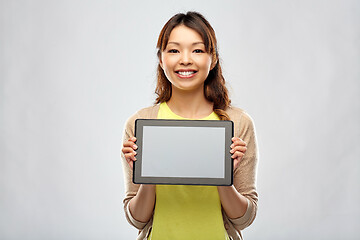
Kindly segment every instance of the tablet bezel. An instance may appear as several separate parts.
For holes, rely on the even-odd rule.
[[[202,185],[225,186],[229,186],[233,184],[233,159],[231,158],[230,147],[232,143],[233,131],[233,121],[205,120],[183,120],[161,119],[135,119],[135,137],[137,138],[136,145],[138,146],[136,160],[133,165],[133,182],[136,184],[156,184],[179,185]],[[219,127],[225,129],[224,156],[224,169],[225,171],[224,178],[211,178],[175,177],[150,177],[141,175],[142,164],[143,134],[143,126],[155,126],[178,127]]]

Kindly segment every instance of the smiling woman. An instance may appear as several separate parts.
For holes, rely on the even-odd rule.
[[[230,101],[219,61],[215,32],[207,20],[200,14],[196,12],[189,12],[185,14],[178,14],[174,16],[166,23],[161,32],[157,43],[159,64],[157,71],[157,86],[155,91],[157,95],[155,105],[141,110],[128,119],[125,127],[122,152],[126,194],[124,201],[125,214],[129,223],[140,230],[138,239],[150,239],[154,240],[169,239],[213,239],[217,240],[242,239],[241,230],[249,226],[255,219],[258,199],[256,190],[257,146],[254,126],[251,117],[244,111],[230,105]],[[229,120],[234,121],[234,131],[235,135],[232,139],[231,152],[233,161],[234,177],[232,186],[150,185],[137,185],[132,182],[133,163],[136,159],[136,139],[134,135],[134,121],[139,118],[178,119]],[[169,152],[169,159],[175,153]],[[181,151],[191,152],[190,148]]]
[[[173,91],[179,91],[194,90],[203,91],[204,82],[207,77],[209,72],[213,66],[212,61],[211,54],[206,52],[205,45],[200,34],[194,30],[183,25],[180,25],[173,29],[170,35],[168,43],[161,56],[160,65],[169,81],[171,82]]]
[[[229,118],[227,114],[224,110],[230,105],[230,100],[228,96],[228,91],[225,85],[225,80],[222,74],[222,70],[219,61],[219,56],[217,50],[217,42],[215,33],[209,22],[200,14],[192,12],[188,12],[186,15],[182,14],[177,14],[167,22],[160,33],[157,45],[158,50],[157,54],[160,62],[157,69],[157,73],[158,77],[157,86],[155,91],[158,96],[155,103],[167,102],[175,96],[171,93],[174,89],[166,75],[161,63],[163,56],[167,54],[166,50],[174,41],[178,48],[180,44],[180,40],[182,40],[186,43],[196,44],[193,54],[185,56],[191,61],[194,61],[195,53],[204,52],[202,55],[209,55],[211,58],[211,64],[205,77],[204,88],[205,99],[211,102],[213,111],[219,116],[221,120],[228,120]],[[181,35],[182,30],[188,33],[187,37],[195,37],[190,40],[182,35]],[[180,49],[168,49],[175,53]],[[169,37],[175,37],[175,36],[179,39],[175,41]],[[204,45],[200,48],[196,48],[198,45]],[[190,96],[188,97],[192,98],[195,96]]]

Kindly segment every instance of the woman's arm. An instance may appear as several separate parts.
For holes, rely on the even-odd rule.
[[[130,200],[129,205],[129,210],[132,217],[136,220],[140,222],[145,223],[149,221],[152,215],[154,209],[155,201],[155,185],[140,185],[140,186],[135,196]],[[136,161],[136,151],[137,147],[135,143],[137,138],[132,137],[123,143],[122,152],[127,163],[132,170],[133,166],[133,162]]]
[[[218,190],[222,206],[225,212],[228,217],[233,219],[242,217],[246,212],[248,207],[248,200],[237,191],[233,185],[231,186],[218,186]]]
[[[125,192],[125,196],[123,200],[125,216],[128,222],[133,226],[140,230],[140,231],[148,227],[149,224],[151,224],[151,219],[154,207],[155,197],[155,189],[149,185],[143,186],[138,184],[134,184],[132,180],[133,178],[133,170],[132,166],[135,159],[136,151],[136,139],[134,135],[135,120],[148,115],[147,112],[141,114],[137,113],[130,117],[127,121],[124,128],[123,139],[123,145],[121,151],[121,157],[123,169],[124,177]],[[147,200],[148,204],[144,204],[143,200]],[[144,208],[139,211],[137,209],[139,208]]]
[[[145,223],[149,221],[152,216],[154,208],[155,202],[155,185],[140,185],[140,187],[135,197],[130,200],[129,207],[130,212],[133,218],[140,222],[144,222]]]
[[[257,210],[258,195],[256,189],[256,181],[258,158],[258,152],[255,128],[252,119],[247,113],[240,110],[242,114],[238,115],[239,108],[234,110],[230,115],[234,123],[234,135],[246,142],[246,152],[242,157],[234,171],[233,186],[229,187],[219,187],[219,195],[223,209],[224,217],[236,230],[240,231],[249,226],[254,220],[256,216]],[[241,153],[238,154],[240,157]]]
[[[218,186],[218,191],[221,203],[223,208],[225,212],[228,217],[233,219],[242,217],[245,214],[248,207],[248,200],[237,191],[233,185],[231,186]],[[232,156],[234,163],[234,168],[235,170],[238,166],[247,149],[246,147],[246,143],[236,136],[232,138],[233,143],[231,146],[231,150]]]

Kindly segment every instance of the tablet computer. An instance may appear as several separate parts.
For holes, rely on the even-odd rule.
[[[233,184],[233,161],[230,154],[233,134],[233,121],[205,120],[175,120],[153,119],[137,119],[135,122],[135,137],[138,139],[136,143],[138,147],[137,151],[136,160],[133,166],[133,182],[137,184],[166,184],[189,185],[219,185],[228,186]]]

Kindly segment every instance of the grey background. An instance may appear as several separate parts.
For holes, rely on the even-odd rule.
[[[225,128],[197,127],[174,127],[152,126],[144,126],[143,130],[141,175],[147,177],[184,177],[217,178],[224,178],[225,172],[224,168],[225,152]]]
[[[126,118],[140,108],[150,105],[154,98],[157,36],[165,22],[178,11],[196,10],[202,12],[212,24],[216,31],[225,75],[231,94],[233,104],[247,110],[256,123],[260,154],[258,177],[259,207],[257,219],[244,233],[245,239],[359,239],[360,213],[360,147],[360,71],[360,2],[348,0],[200,1],[126,1],[104,0],[100,1],[0,0],[0,239],[134,239],[138,232],[126,222],[122,208],[124,192],[121,163],[119,159],[122,131]]]

